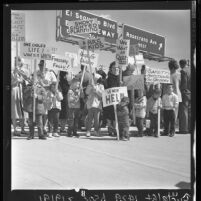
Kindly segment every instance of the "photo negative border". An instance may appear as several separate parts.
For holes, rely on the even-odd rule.
[[[166,1],[153,2],[149,1],[145,2],[128,2],[130,1],[123,2],[117,1],[103,2],[81,1],[83,2],[71,3],[55,3],[17,4],[4,4],[3,7],[3,192],[3,201],[53,201],[60,200],[65,201],[70,200],[83,201],[81,200],[90,201],[94,200],[99,201],[127,200],[140,201],[148,200],[152,201],[168,201],[176,199],[183,201],[188,200],[195,200],[195,185],[196,187],[195,179],[195,155],[194,151],[195,147],[195,125],[196,103],[196,86],[195,82],[196,78],[196,72],[193,60],[193,55],[196,42],[195,9],[192,9],[193,1],[184,1],[180,2]],[[192,95],[192,122],[191,145],[191,189],[156,189],[124,190],[119,189],[113,190],[106,190],[102,189],[98,190],[94,190],[80,189],[79,191],[71,190],[50,190],[46,189],[42,190],[15,190],[11,191],[11,120],[10,116],[11,112],[10,102],[11,96],[11,88],[10,84],[11,76],[10,77],[11,67],[11,10],[59,10],[68,9],[91,10],[98,10],[96,9],[102,10],[119,9],[123,10],[127,9],[132,10],[178,10],[191,9],[191,49]],[[199,51],[197,47],[195,51]]]

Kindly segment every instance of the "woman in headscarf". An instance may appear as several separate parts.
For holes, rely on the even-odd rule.
[[[21,135],[17,133],[17,121],[19,118],[20,122],[21,130],[21,134],[25,134],[26,133],[24,130],[24,125],[23,102],[23,94],[22,90],[23,80],[24,82],[22,75],[18,72],[20,72],[23,65],[22,59],[19,57],[15,57],[15,64],[14,68],[11,73],[11,117],[14,130],[13,136],[19,136]]]

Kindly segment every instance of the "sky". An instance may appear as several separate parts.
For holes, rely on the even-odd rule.
[[[150,32],[165,36],[166,39],[165,56],[173,58],[177,60],[184,59],[190,59],[190,10],[86,10],[88,12],[120,22]],[[27,10],[25,11],[18,11],[24,13],[25,13],[25,36],[27,42],[41,42],[46,43],[50,46],[58,47],[58,54],[63,55],[67,52],[78,53],[78,46],[73,45],[60,41],[56,42],[56,10]],[[115,55],[110,52],[106,51],[103,51],[99,54],[98,65],[102,64],[107,67],[115,59]],[[158,62],[145,60],[145,64],[150,67],[157,68],[168,69],[168,62]],[[12,58],[15,54],[15,42],[12,45]],[[77,72],[81,69],[73,69]],[[30,60],[25,62],[30,63]]]

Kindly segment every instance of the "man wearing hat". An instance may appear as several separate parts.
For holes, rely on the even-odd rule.
[[[179,62],[181,69],[181,83],[180,87],[182,96],[182,101],[180,105],[179,122],[179,133],[181,134],[185,134],[189,133],[190,129],[190,110],[191,92],[191,74],[190,69],[187,65],[187,61],[184,59],[183,59],[179,61]]]

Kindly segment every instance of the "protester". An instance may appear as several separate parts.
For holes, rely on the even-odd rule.
[[[50,127],[49,134],[48,132],[48,137],[59,137],[60,135],[59,136],[58,132],[59,116],[61,108],[61,101],[63,98],[63,97],[62,93],[58,90],[56,86],[57,82],[52,82],[50,86],[50,90],[47,94],[48,112],[48,119]]]
[[[145,75],[146,73],[146,67],[147,69],[146,65],[142,65],[141,70],[141,75],[144,75],[144,95],[145,95],[147,99],[151,97],[152,95],[151,91],[149,91],[150,86],[149,85],[146,81]]]
[[[15,136],[19,136],[21,135],[17,133],[17,121],[19,118],[20,122],[21,130],[21,134],[26,134],[25,130],[24,129],[24,124],[23,101],[23,92],[22,90],[23,78],[19,71],[21,71],[21,69],[23,65],[22,59],[19,57],[15,57],[15,66],[11,73],[11,108],[11,117],[14,130],[13,135]]]
[[[119,68],[117,67],[115,62],[112,62],[109,67],[108,78],[107,76],[106,83],[106,89],[114,87],[120,87],[120,81]],[[115,116],[114,109],[113,105],[111,106],[109,106],[105,107],[105,111],[104,109],[105,115],[103,115],[107,117],[108,132],[110,136],[116,136],[115,121]]]
[[[82,126],[86,126],[85,125],[86,122],[85,122],[87,114],[87,110],[86,106],[87,96],[85,92],[87,87],[89,83],[92,78],[92,76],[90,72],[88,71],[87,66],[81,65],[81,70],[75,77],[81,81],[83,75],[83,79],[81,89],[83,92],[83,97],[80,98],[80,112],[78,124],[78,129],[81,130],[82,130]],[[84,66],[85,68],[85,73],[84,70]],[[84,72],[84,76],[83,74]]]
[[[136,98],[134,105],[135,109],[136,119],[136,125],[138,129],[138,137],[143,137],[144,124],[144,120],[146,115],[146,108],[147,100],[145,95],[144,94],[144,90],[139,90],[141,89],[137,90],[138,92],[138,98]]]
[[[45,96],[46,98],[47,96],[48,89],[51,83],[53,82],[57,82],[57,80],[56,76],[52,71],[50,72],[45,66],[45,62],[44,60],[40,60],[39,65],[38,63],[39,69],[37,72],[37,80],[41,86],[43,86],[45,90]],[[46,128],[47,124],[48,116],[47,101],[45,97],[45,100],[43,101],[44,105],[44,109],[45,111],[43,115],[42,114],[43,122],[43,131],[46,136],[47,134]],[[48,125],[48,126],[50,130],[50,125]]]
[[[177,61],[175,60],[170,60],[168,64],[170,72],[170,81],[173,85],[172,84],[173,90],[173,91],[178,97],[179,105],[175,110],[175,121],[177,121],[178,114],[181,102],[182,102],[182,98],[180,88],[181,79],[181,75],[179,71],[178,70],[179,66]]]
[[[120,100],[122,101],[117,105],[117,112],[118,124],[119,134],[120,140],[126,141],[130,139],[129,128],[130,127],[129,114],[128,106],[129,102],[129,98],[128,97],[124,97]]]
[[[191,74],[190,69],[187,65],[187,61],[183,59],[179,61],[179,62],[181,69],[181,83],[180,87],[182,96],[182,101],[180,104],[179,123],[179,132],[177,133],[183,134],[187,134],[191,130],[190,121],[190,113],[191,89]]]
[[[91,136],[91,129],[93,119],[94,121],[94,135],[96,136],[100,136],[99,130],[100,128],[100,115],[102,108],[102,94],[104,90],[104,86],[98,81],[101,81],[101,75],[97,74],[95,74],[93,78],[94,82],[94,84],[91,79],[91,83],[87,86],[86,91],[87,96],[88,94],[87,103],[86,101],[88,111],[87,124],[86,123],[87,131],[86,136],[89,137]]]
[[[76,78],[74,78],[71,82],[69,91],[68,92],[68,104],[69,110],[68,121],[68,125],[67,136],[70,137],[74,136],[79,137],[78,133],[77,135],[78,124],[80,113],[80,99],[81,95],[83,98],[83,95],[80,89],[80,81]]]
[[[99,80],[99,83],[103,85],[105,89],[106,87],[106,76],[107,76],[105,72],[101,69],[98,69],[96,73],[102,76],[101,77]],[[107,122],[104,110],[106,109],[104,108],[102,108],[100,115],[100,123],[101,127],[105,128],[107,123]]]
[[[173,84],[169,83],[171,84],[167,84],[166,93],[162,98],[162,107],[164,110],[163,114],[164,116],[164,131],[163,135],[165,136],[169,135],[167,136],[173,137],[175,134],[175,112],[178,107],[178,97],[173,91]]]
[[[146,116],[150,119],[150,129],[148,129],[149,135],[154,135],[152,136],[158,137],[158,109],[161,108],[161,100],[160,96],[161,94],[161,90],[159,89],[155,89],[152,96],[148,99],[147,104]]]
[[[37,85],[36,88],[36,92],[34,95],[33,90],[33,85],[28,85],[25,90],[24,93],[24,108],[27,113],[28,111],[29,117],[29,129],[30,133],[27,139],[30,140],[34,138],[34,128],[35,124],[33,121],[33,97],[35,97],[35,119],[38,129],[38,133],[39,139],[46,139],[46,136],[44,135],[43,128],[43,119],[42,117],[45,112],[44,104],[45,96],[45,90],[41,85]]]
[[[68,114],[68,98],[67,96],[69,88],[69,84],[67,79],[68,73],[68,72],[61,71],[60,73],[59,86],[61,89],[62,94],[63,98],[61,101],[61,109],[59,119],[60,117],[60,123],[61,127],[60,129],[60,133],[65,133],[66,131],[65,132],[65,127],[67,122]]]

